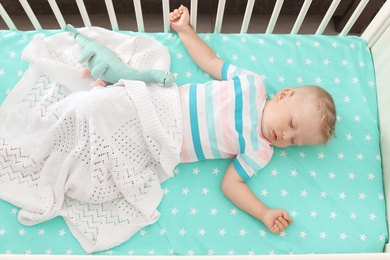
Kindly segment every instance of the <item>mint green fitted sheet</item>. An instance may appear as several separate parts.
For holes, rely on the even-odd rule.
[[[122,245],[97,254],[128,255],[235,255],[381,252],[388,238],[385,217],[385,203],[382,179],[375,78],[371,54],[363,40],[356,37],[297,35],[233,34],[200,34],[201,38],[209,44],[222,59],[263,75],[269,98],[282,88],[306,84],[321,85],[333,95],[337,108],[336,138],[327,146],[276,148],[273,159],[263,170],[249,180],[248,184],[257,196],[270,207],[281,207],[289,212],[295,222],[284,232],[277,235],[271,234],[262,223],[243,212],[226,199],[220,189],[221,180],[230,160],[214,160],[196,163],[178,165],[175,171],[175,177],[164,182],[165,195],[158,209],[162,214],[158,222],[143,229]],[[17,220],[18,208],[4,201],[0,201],[0,254],[85,254],[61,217],[33,227],[22,226]],[[26,70],[29,64],[21,60],[22,50],[35,34],[51,35],[61,31],[18,32],[0,31],[0,97],[1,103]],[[169,48],[171,55],[171,71],[178,74],[177,84],[181,85],[189,82],[203,82],[211,79],[194,64],[176,34],[164,33],[150,34]]]

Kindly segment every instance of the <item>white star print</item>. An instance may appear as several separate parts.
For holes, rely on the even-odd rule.
[[[340,82],[340,80],[337,76],[334,80],[335,85],[336,84],[339,84]]]
[[[203,228],[199,230],[199,235],[204,236],[204,235],[206,232],[204,228]]]
[[[0,76],[3,76],[4,74],[5,73],[3,69],[0,69]]]
[[[261,190],[261,195],[263,196],[267,196],[268,192],[266,189],[262,189],[264,190]]]
[[[246,233],[245,229],[241,229],[239,232],[240,237],[241,236],[245,236],[247,232]]]
[[[179,235],[184,236],[186,232],[184,228],[183,228],[179,230]]]
[[[306,238],[307,235],[305,231],[301,231],[300,234],[300,238],[304,238],[302,239]]]
[[[182,194],[187,195],[188,195],[189,191],[190,192],[188,188],[187,187],[182,189]]]
[[[320,235],[321,240],[322,239],[326,239],[327,235],[325,232],[321,232]]]
[[[59,234],[57,235],[64,237],[64,236],[66,233],[64,229],[60,229],[62,230],[59,230]]]
[[[225,229],[220,229],[219,231],[219,235],[224,236],[226,233]]]
[[[192,215],[196,215],[197,211],[198,212],[196,208],[192,208],[191,211],[190,215],[191,214]]]
[[[274,63],[275,62],[275,58],[273,57],[269,57],[268,59],[269,63]]]
[[[218,212],[216,208],[214,208],[210,210],[210,214],[215,216],[217,213]]]
[[[316,218],[317,214],[318,215],[316,211],[314,210],[315,211],[311,211],[310,214],[311,217]]]
[[[218,175],[219,171],[219,169],[217,168],[213,168],[213,175]]]
[[[294,171],[291,171],[291,176],[296,177],[298,173],[296,170],[292,170]]]
[[[341,240],[345,240],[347,237],[348,236],[344,233],[346,232],[342,233],[340,233],[340,238]]]
[[[372,212],[369,216],[369,219],[373,221],[376,219],[376,215],[373,213]]]
[[[178,53],[176,57],[178,58],[176,59],[182,59],[183,58],[183,54],[182,53]]]
[[[0,229],[0,235],[3,236],[4,236],[4,235],[6,232],[4,228]]]
[[[281,191],[281,196],[286,197],[288,193],[286,190],[287,189],[285,189]]]
[[[145,236],[147,232],[145,229],[141,229],[140,231],[140,235],[143,236]]]
[[[207,188],[202,188],[202,193],[203,195],[207,195],[209,193],[209,189]]]
[[[26,232],[23,228],[21,229],[19,229],[19,234],[20,236],[24,236]]]
[[[235,216],[237,212],[237,210],[238,209],[234,208],[232,210],[231,208],[230,214]]]

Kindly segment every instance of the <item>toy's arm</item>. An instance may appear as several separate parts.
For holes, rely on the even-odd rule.
[[[81,63],[86,61],[95,55],[96,55],[96,52],[92,50],[83,50],[81,54],[81,56],[80,56],[78,61]]]
[[[109,65],[105,62],[100,62],[102,63],[97,64],[92,68],[91,69],[91,74],[93,78],[98,79],[101,77],[104,72],[108,69]]]

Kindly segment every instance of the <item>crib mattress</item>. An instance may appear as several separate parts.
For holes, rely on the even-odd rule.
[[[249,180],[248,184],[257,196],[270,207],[280,207],[286,209],[293,219],[293,224],[279,235],[271,234],[262,223],[243,212],[232,204],[221,192],[220,185],[224,172],[230,163],[230,160],[213,160],[195,163],[177,165],[174,177],[162,183],[165,195],[158,209],[162,214],[158,222],[141,230],[131,239],[119,246],[96,254],[129,255],[236,255],[382,252],[388,237],[385,218],[385,207],[380,152],[375,77],[371,55],[364,41],[356,37],[297,35],[229,34],[200,34],[201,38],[211,46],[221,58],[238,66],[255,71],[263,76],[269,99],[280,89],[307,84],[321,85],[333,95],[337,109],[336,138],[326,146],[275,148],[275,154],[270,163],[260,172]],[[61,217],[32,227],[22,226],[17,219],[18,208],[4,201],[0,201],[0,254],[86,254],[72,235]],[[29,64],[20,58],[23,49],[36,33],[48,36],[62,31],[19,32],[0,31],[0,97],[1,103],[26,71]],[[147,34],[155,38],[169,48],[171,56],[171,71],[178,74],[177,81],[178,86],[186,83],[207,81],[211,78],[199,69],[190,58],[177,35],[168,33]],[[136,35],[139,33],[122,32]]]

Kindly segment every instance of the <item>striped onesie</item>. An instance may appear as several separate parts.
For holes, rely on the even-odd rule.
[[[263,168],[271,160],[273,149],[269,141],[265,139],[261,133],[261,119],[266,100],[266,92],[262,78],[255,73],[237,67],[225,62],[222,69],[222,81],[213,80],[202,84],[189,84],[179,87],[183,121],[183,134],[184,134],[181,157],[182,162],[191,162],[208,159],[233,158],[233,165],[244,181]]]

